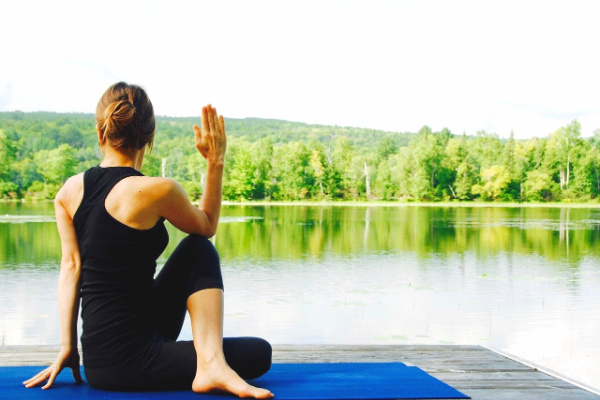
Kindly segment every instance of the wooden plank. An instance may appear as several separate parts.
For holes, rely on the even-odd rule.
[[[468,394],[474,400],[560,400],[594,400],[599,397],[582,390],[577,391],[571,390],[543,390],[530,389],[526,391],[519,389],[504,388],[502,389],[465,389],[464,393]],[[457,389],[462,390],[457,387],[453,385]]]
[[[386,345],[382,346],[362,345],[274,345],[273,362],[280,363],[340,362],[403,362],[409,365],[415,365],[473,398],[473,400],[511,400],[515,399],[574,400],[600,400],[600,396],[568,382],[546,374],[536,369],[479,346],[445,345]],[[25,365],[48,365],[53,361],[58,351],[57,346],[0,346],[0,366]]]

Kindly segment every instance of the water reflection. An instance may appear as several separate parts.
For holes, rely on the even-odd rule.
[[[321,258],[328,254],[348,255],[369,252],[382,253],[404,251],[414,252],[422,260],[436,255],[447,256],[474,250],[481,260],[505,252],[523,255],[536,254],[576,269],[584,256],[598,256],[600,249],[595,245],[600,233],[600,209],[516,208],[355,207],[314,206],[224,206],[223,220],[216,238],[222,258],[228,259],[246,255],[261,258],[294,259]],[[3,239],[0,245],[0,262],[3,267],[27,263],[40,264],[54,264],[61,254],[51,207],[46,204],[41,210],[30,204],[27,210],[22,204],[0,204],[0,234]],[[183,235],[172,230],[171,243],[166,256]]]
[[[527,255],[536,254],[554,260],[560,260],[576,268],[584,255],[598,256],[599,249],[595,245],[600,229],[600,209],[470,208],[396,207],[388,208],[350,207],[254,207],[248,206],[224,211],[235,213],[243,213],[264,218],[242,226],[226,225],[220,227],[218,236],[220,252],[226,257],[235,257],[241,254],[251,254],[258,257],[292,258],[321,257],[330,253],[343,255],[368,252],[391,252],[406,251],[415,252],[421,260],[437,255],[445,256],[474,250],[483,259],[505,252]]]
[[[597,240],[600,228],[600,209],[518,208],[357,207],[303,206],[225,206],[215,243],[221,255],[226,287],[226,333],[230,335],[251,334],[263,336],[275,343],[378,343],[479,344],[495,347],[593,385],[600,387],[600,344],[596,338],[600,327],[600,273]],[[14,222],[20,218],[0,219],[0,339],[3,344],[36,343],[58,343],[58,322],[56,314],[56,285],[60,247],[54,222]],[[51,215],[51,207],[46,209],[0,204],[0,215]],[[171,241],[159,263],[163,262],[184,235],[170,228]],[[182,335],[192,337],[189,328]]]

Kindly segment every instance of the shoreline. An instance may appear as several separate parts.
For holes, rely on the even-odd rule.
[[[342,207],[350,206],[361,207],[428,207],[451,208],[554,208],[588,208],[593,209],[600,208],[600,203],[563,203],[559,202],[545,203],[485,202],[477,202],[473,201],[467,202],[410,202],[362,201],[257,201],[234,201],[224,200],[221,205],[236,206],[287,206]],[[198,202],[193,203],[198,205]]]
[[[451,208],[561,208],[600,209],[600,202],[543,202],[525,202],[521,203],[515,202],[449,201],[451,202],[415,202],[393,201],[333,201],[329,200],[323,201],[312,201],[308,200],[294,201],[269,201],[265,200],[249,201],[243,201],[223,200],[221,205],[230,206],[300,206],[323,207],[347,207],[351,206],[358,207],[428,207]],[[0,204],[35,204],[52,203],[54,200],[32,200],[16,199],[12,200],[0,199]],[[192,201],[193,204],[198,205],[200,201]]]

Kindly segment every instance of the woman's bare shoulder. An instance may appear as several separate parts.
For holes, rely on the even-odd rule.
[[[82,172],[76,175],[69,177],[63,186],[65,186],[83,188],[83,179],[84,173]]]
[[[157,215],[161,214],[161,210],[168,204],[179,198],[180,199],[178,207],[181,207],[182,193],[186,198],[184,189],[174,180],[170,178],[162,177],[133,176],[125,179],[117,184],[109,196],[107,205],[113,199],[121,199],[125,198],[129,199],[131,204],[134,204],[136,209],[154,210]]]
[[[65,209],[71,218],[72,218],[83,197],[83,173],[80,173],[69,178],[58,192],[55,198],[55,207],[61,206]]]
[[[56,195],[56,199],[60,201],[64,201],[66,200],[73,199],[74,195],[79,193],[79,192],[83,193],[83,173],[81,173],[68,178],[67,180]]]
[[[193,207],[184,189],[178,182],[173,179],[165,177],[136,177],[136,179],[131,181],[131,186],[128,190],[132,190],[134,196],[140,204],[154,207],[161,216],[165,217],[169,214],[169,210],[181,213],[188,208]]]
[[[106,208],[109,213],[118,220],[130,226],[140,229],[147,229],[155,225],[157,220],[162,217],[171,221],[173,214],[188,215],[188,210],[191,205],[182,187],[172,178],[135,176],[123,180],[117,184],[106,200]],[[115,200],[124,198],[129,200],[125,202]]]
[[[171,178],[161,177],[135,176],[128,179],[129,183],[129,190],[135,190],[137,194],[151,197],[157,199],[169,195],[174,190],[181,186]]]

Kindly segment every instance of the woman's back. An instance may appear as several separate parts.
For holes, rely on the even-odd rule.
[[[98,166],[90,169],[84,175],[84,195],[73,219],[81,255],[82,275],[81,287],[83,328],[82,343],[86,366],[101,367],[120,359],[130,359],[152,335],[153,329],[151,322],[152,307],[148,304],[152,288],[157,259],[168,243],[168,235],[161,219],[148,230],[135,229],[119,221],[107,211],[105,203],[107,197],[115,185],[127,178],[142,176],[137,170],[127,167],[102,168]],[[122,195],[113,200],[125,204],[132,199]]]

